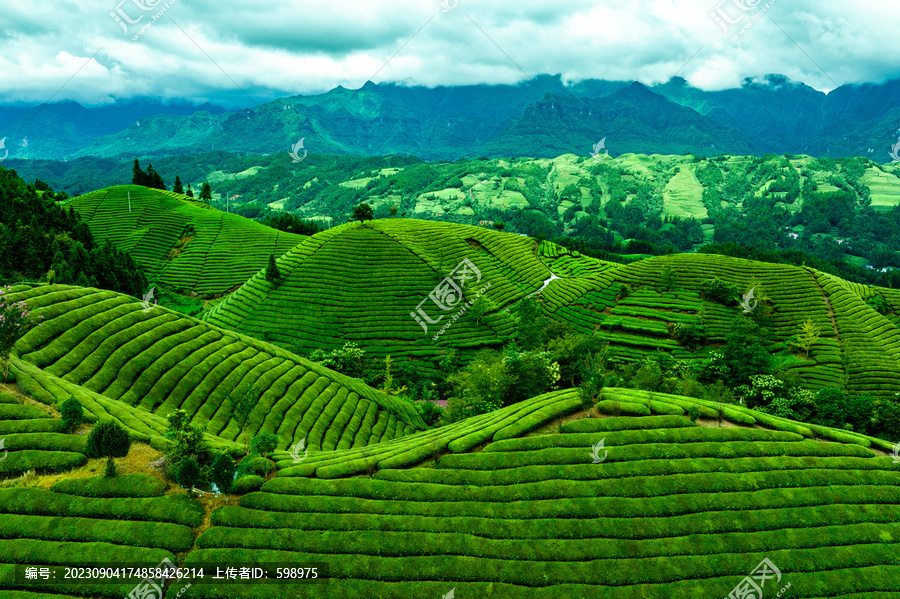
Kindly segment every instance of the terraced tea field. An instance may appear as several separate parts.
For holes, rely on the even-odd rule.
[[[32,469],[46,472],[63,471],[82,465],[87,461],[85,450],[85,438],[64,433],[61,420],[52,418],[48,411],[36,405],[21,404],[16,397],[8,393],[0,392],[0,437],[3,441],[3,456],[0,460],[0,478],[20,475]],[[8,452],[13,452],[15,459],[8,459]]]
[[[231,560],[248,549],[261,560],[327,562],[331,578],[326,589],[302,585],[244,592],[241,597],[374,597],[445,596],[453,588],[456,597],[557,597],[664,598],[725,596],[766,558],[779,569],[778,580],[762,586],[774,592],[790,583],[795,597],[832,597],[900,590],[900,568],[889,547],[899,524],[893,507],[900,498],[895,487],[900,471],[860,438],[847,444],[813,442],[813,433],[787,421],[772,423],[782,430],[697,426],[683,416],[581,418],[523,437],[499,431],[478,437],[484,449],[450,443],[433,468],[398,469],[399,464],[379,463],[371,478],[328,480],[297,478],[304,476],[334,477],[334,466],[287,468],[258,492],[243,497],[238,506],[222,508],[213,514],[213,527],[200,536],[186,563]],[[604,393],[604,401],[620,401],[664,411],[693,404],[691,399],[614,389]],[[572,395],[556,392],[525,403],[557,405]],[[730,406],[730,418],[752,424],[754,411]],[[212,589],[201,597],[225,597]]]
[[[864,302],[878,293],[900,314],[900,301],[894,290],[851,284],[813,269],[743,260],[710,254],[679,254],[622,265],[595,260],[544,241],[537,249],[532,239],[469,226],[404,219],[345,225],[311,237],[277,261],[285,281],[269,284],[262,271],[203,316],[208,322],[254,336],[273,340],[304,353],[320,348],[334,350],[352,340],[377,359],[389,355],[417,359],[437,356],[446,347],[460,348],[464,361],[483,347],[497,347],[515,333],[514,310],[523,297],[536,294],[546,314],[582,333],[596,331],[613,346],[618,360],[636,360],[657,349],[689,362],[705,359],[722,344],[733,320],[744,311],[738,304],[729,307],[701,298],[701,282],[717,277],[737,286],[742,295],[754,287],[756,296],[767,295],[773,310],[767,325],[769,351],[782,354],[811,390],[831,386],[888,397],[900,391],[900,331],[893,315],[882,316]],[[479,322],[471,310],[443,310],[427,297],[463,259],[469,260],[481,276],[468,282],[463,299],[471,299],[487,285],[488,310]],[[703,324],[709,335],[706,345],[693,351],[681,345],[666,328],[667,323]],[[821,335],[807,356],[787,346],[807,317],[820,327]],[[420,305],[432,321],[427,333],[414,317]],[[667,268],[674,274],[667,288],[662,273]],[[435,334],[449,321],[453,325],[435,339]]]
[[[204,514],[204,506],[145,473],[61,481],[50,488],[20,487],[0,490],[0,597],[7,599],[66,599],[72,596],[123,597],[134,584],[16,580],[15,566],[62,566],[83,563],[170,563],[183,567],[255,563],[271,567],[319,564],[325,578],[317,584],[223,584],[195,579],[169,582],[166,597],[253,598],[401,598],[415,596],[576,598],[684,598],[725,596],[749,577],[769,596],[788,588],[792,597],[891,597],[900,592],[900,565],[892,548],[899,531],[900,469],[886,454],[888,442],[822,427],[810,427],[743,408],[657,393],[612,388],[605,390],[597,407],[585,412],[575,391],[554,392],[448,426],[361,448],[316,451],[303,458],[278,453],[278,474],[255,491]],[[690,405],[701,409],[697,424],[682,414]],[[622,416],[604,416],[608,404],[616,404]]]
[[[898,205],[900,205],[900,179],[897,175],[885,170],[879,168],[871,167],[867,169],[862,181],[869,187],[871,195],[871,205],[873,209],[877,211],[888,212]]]
[[[108,240],[121,249],[127,251],[146,272],[150,281],[162,284],[181,294],[195,293],[206,298],[223,294],[242,284],[261,268],[266,266],[270,255],[280,255],[303,240],[304,236],[282,232],[236,215],[219,211],[199,201],[179,194],[133,185],[111,187],[74,198],[70,203],[88,225],[94,237],[101,242]]]
[[[331,350],[355,341],[373,357],[398,356],[429,357],[438,355],[449,346],[470,354],[478,348],[500,344],[514,333],[514,320],[504,310],[536,290],[552,274],[535,254],[535,241],[518,235],[503,235],[479,227],[399,219],[346,224],[315,235],[279,258],[277,264],[284,281],[270,284],[261,270],[236,292],[212,308],[203,318],[211,323],[291,346],[304,353],[319,348]],[[465,260],[469,260],[474,268],[464,287],[463,299],[449,286],[450,295],[436,303],[428,299],[429,294]],[[463,305],[489,284],[483,296],[492,304],[479,324],[470,311],[463,314],[436,342],[432,339]],[[410,314],[420,307],[425,312],[427,331]]]
[[[119,421],[136,438],[162,449],[167,422],[165,415],[177,409],[184,409],[194,424],[205,425],[209,441],[215,448],[236,448],[241,429],[231,415],[228,395],[254,385],[259,397],[249,418],[248,433],[268,432],[279,434],[279,447],[284,448],[305,439],[310,449],[356,447],[406,435],[426,427],[412,406],[367,387],[359,381],[328,370],[270,344],[236,334],[159,307],[144,308],[135,298],[90,288],[22,285],[12,288],[12,299],[26,301],[35,316],[44,316],[43,325],[32,329],[16,343],[12,370],[20,387],[37,399],[53,406],[74,395],[82,404],[90,420],[106,417]]]

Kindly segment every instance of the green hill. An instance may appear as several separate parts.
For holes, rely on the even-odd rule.
[[[499,345],[516,334],[515,307],[525,297],[535,293],[546,315],[582,333],[595,331],[612,345],[619,360],[636,360],[660,350],[689,363],[705,360],[722,345],[733,321],[744,311],[737,302],[727,306],[702,297],[702,282],[716,278],[735,285],[742,295],[753,288],[757,298],[765,297],[772,313],[756,320],[768,334],[767,349],[800,375],[806,388],[844,387],[853,392],[891,397],[900,390],[900,291],[850,283],[813,269],[759,262],[711,254],[680,254],[621,265],[599,261],[546,242],[537,247],[532,239],[469,226],[409,220],[378,220],[364,225],[350,224],[313,236],[277,260],[284,281],[268,283],[262,271],[203,316],[208,322],[308,352],[316,348],[335,349],[354,341],[374,357],[434,358],[447,348],[459,348],[465,358],[481,348]],[[473,309],[444,311],[428,299],[422,306],[433,321],[443,314],[443,320],[424,329],[411,315],[428,294],[465,258],[480,271],[481,281],[469,280],[463,302],[472,301],[485,286],[486,314],[478,321]],[[807,356],[788,345],[809,317],[822,332]],[[700,348],[685,347],[670,330],[677,324],[703,326],[709,336]],[[887,308],[881,315],[867,302],[877,297]],[[435,340],[436,335],[448,321],[452,325]]]
[[[44,403],[56,405],[73,395],[83,404],[89,421],[108,416],[120,422],[134,437],[158,448],[165,447],[166,414],[183,408],[194,424],[205,425],[208,440],[215,448],[236,448],[241,429],[231,415],[228,394],[252,385],[259,394],[248,425],[251,436],[259,432],[278,433],[280,449],[305,439],[309,449],[353,447],[400,437],[426,427],[410,404],[386,396],[359,381],[331,371],[267,343],[239,335],[159,307],[144,304],[131,297],[90,288],[22,285],[12,288],[11,299],[26,302],[35,317],[43,316],[42,326],[33,328],[16,343],[12,368],[19,387]]]
[[[303,240],[303,236],[282,232],[236,215],[222,212],[187,196],[133,185],[111,187],[74,198],[70,203],[88,225],[95,238],[100,241],[110,240],[117,248],[127,251],[146,272],[149,280],[163,285],[181,294],[195,294],[205,297],[222,295],[239,286],[266,264],[270,255],[280,255]]]
[[[305,353],[317,348],[336,349],[348,342],[356,342],[374,356],[401,355],[432,358],[451,346],[468,352],[500,343],[514,333],[514,319],[503,310],[537,289],[551,274],[536,256],[534,240],[526,237],[500,234],[478,227],[408,220],[381,220],[363,225],[355,223],[333,228],[311,237],[277,260],[282,282],[267,282],[263,270],[203,316],[209,322],[294,347]],[[446,314],[438,324],[430,324],[427,332],[410,316],[440,281],[452,273],[465,257],[480,273],[480,284],[475,277],[467,282],[464,301],[468,301],[490,282],[484,295],[492,306],[478,325],[470,313],[456,321],[435,343],[432,339],[458,310],[442,311],[429,301],[422,305],[428,317],[435,321],[442,312]],[[450,298],[444,305],[457,303],[458,298]]]

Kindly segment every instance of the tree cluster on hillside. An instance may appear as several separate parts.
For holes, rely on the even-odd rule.
[[[506,406],[557,389],[578,389],[587,408],[597,401],[604,386],[630,387],[647,391],[681,395],[722,403],[742,403],[748,407],[790,419],[855,431],[892,440],[900,440],[900,394],[896,402],[853,395],[837,389],[826,389],[815,393],[803,388],[798,374],[789,368],[789,363],[773,355],[768,333],[771,317],[767,315],[765,292],[759,291],[759,309],[754,317],[738,314],[731,323],[723,345],[703,360],[688,363],[661,351],[646,354],[640,361],[622,357],[596,333],[582,334],[542,313],[539,303],[529,297],[519,302],[516,309],[517,325],[514,341],[501,348],[483,351],[463,365],[454,349],[433,361],[402,359],[380,360],[369,358],[364,350],[352,342],[333,352],[314,351],[309,358],[378,388],[403,389],[392,394],[412,402],[429,425],[447,424]],[[807,354],[818,340],[818,329],[810,319],[797,329],[797,337],[789,343]],[[691,325],[693,331],[673,331],[673,336],[687,346],[700,347],[706,341],[703,326]],[[721,301],[732,302],[735,291],[710,279],[707,293]],[[448,400],[446,410],[423,400]]]
[[[136,185],[140,185],[151,188],[158,189],[165,191],[167,188],[160,174],[153,168],[152,164],[148,163],[148,168],[146,172],[141,169],[138,158],[135,158],[132,170],[132,184]]]
[[[276,215],[270,215],[266,220],[261,222],[266,225],[281,231],[302,235],[306,235],[310,236],[314,235],[322,230],[314,221],[303,220],[292,214],[286,213],[281,213]]]
[[[51,191],[37,189],[35,185],[25,183],[14,171],[0,167],[0,280],[8,282],[29,280],[97,287],[120,292],[139,297],[146,291],[147,278],[128,254],[115,248],[108,242],[101,245],[96,244],[88,227],[71,207],[63,208],[54,199]]]

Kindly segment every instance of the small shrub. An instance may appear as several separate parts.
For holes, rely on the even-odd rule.
[[[686,412],[691,421],[695,423],[701,417],[701,410],[697,405],[693,404],[686,409]]]
[[[428,426],[437,426],[439,423],[445,412],[444,408],[439,405],[427,400],[413,402],[417,411]]]
[[[705,299],[728,306],[734,305],[739,292],[738,287],[732,284],[715,277],[714,279],[708,279],[701,282],[701,291]]]
[[[866,304],[877,312],[882,315],[886,315],[890,310],[890,306],[881,295],[876,295],[866,300]]]
[[[697,349],[703,346],[707,339],[708,335],[705,327],[701,325],[682,323],[677,323],[672,328],[672,335],[684,346],[689,349]]]
[[[270,459],[263,457],[254,457],[252,454],[241,461],[241,473],[247,473],[265,477],[275,468],[275,463]]]

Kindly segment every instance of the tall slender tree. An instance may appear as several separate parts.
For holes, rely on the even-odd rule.
[[[184,194],[184,191],[182,183],[180,179],[180,176],[176,175],[175,181],[173,186],[173,190],[175,193]]]

